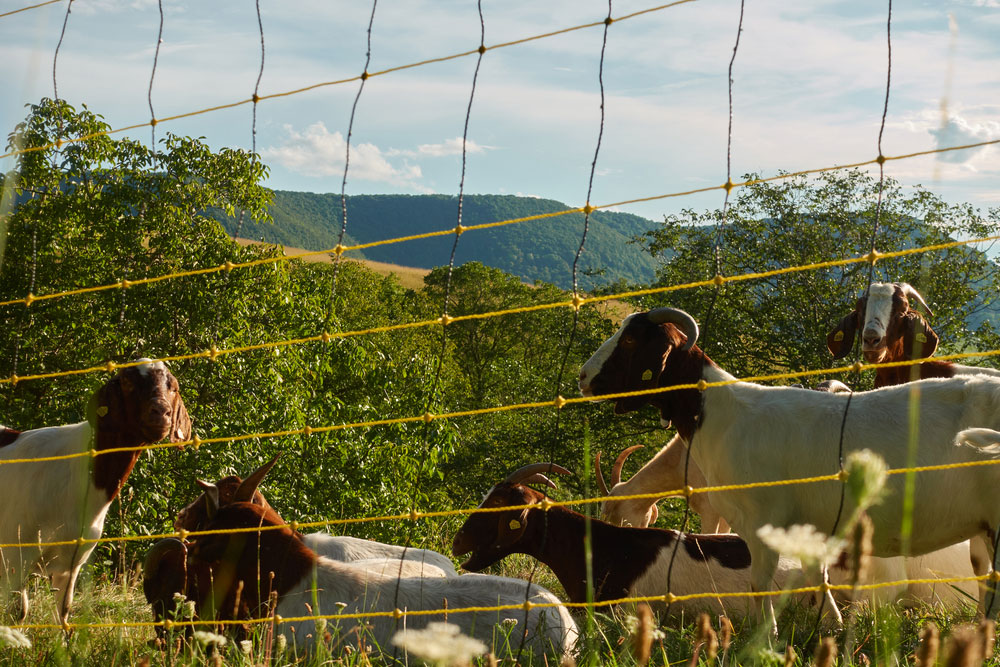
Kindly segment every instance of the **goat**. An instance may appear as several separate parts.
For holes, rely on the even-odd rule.
[[[834,358],[843,358],[851,352],[858,329],[862,332],[862,352],[866,362],[875,364],[915,360],[932,356],[937,348],[939,338],[921,313],[910,306],[910,299],[914,299],[932,316],[931,310],[917,290],[907,283],[872,283],[867,294],[859,298],[853,311],[843,318],[827,336],[827,345]],[[956,364],[948,361],[929,360],[919,364],[876,368],[875,388],[900,384],[917,379],[975,374],[1000,376],[1000,371],[991,368]]]
[[[616,496],[648,494],[664,490],[678,490],[686,487],[699,488],[706,486],[705,478],[698,465],[687,456],[687,448],[682,438],[676,436],[626,482],[621,482],[621,470],[627,457],[642,445],[629,447],[618,456],[612,470],[612,487],[610,492],[605,484],[600,466],[600,451],[595,456],[596,477],[601,494],[612,498]],[[602,519],[616,525],[631,525],[635,527],[646,527],[655,523],[658,513],[655,497],[650,499],[610,500],[602,503]],[[712,533],[729,531],[728,523],[714,507],[708,494],[691,494],[689,501],[690,508],[700,516],[702,531]],[[847,385],[837,380],[826,380],[815,387],[816,391],[839,392],[852,392]]]
[[[605,484],[600,465],[600,451],[595,456],[595,466],[598,486],[602,494],[609,497],[602,505],[602,519],[614,525],[628,525],[639,528],[650,526],[656,521],[658,514],[656,498],[614,500],[614,496],[647,494],[667,490],[677,490],[689,485],[694,488],[706,486],[705,479],[697,465],[689,461],[686,484],[684,471],[687,448],[680,436],[676,436],[626,482],[621,482],[621,470],[628,456],[643,445],[638,445],[627,448],[617,457],[612,469],[610,490]],[[695,494],[690,496],[690,508],[700,516],[703,533],[728,532],[728,525],[725,520],[712,505],[708,494]]]
[[[718,386],[616,397],[614,410],[618,415],[650,404],[659,409],[663,426],[673,422],[710,485],[727,485],[811,477],[837,472],[842,429],[844,454],[867,448],[881,456],[892,468],[987,461],[984,451],[974,446],[957,447],[967,439],[962,431],[974,426],[996,429],[1000,424],[1000,380],[982,375],[933,379],[853,394],[820,392],[790,387],[770,387],[739,381],[716,365],[695,345],[699,328],[692,317],[680,309],[660,308],[627,316],[621,327],[583,366],[578,380],[582,394],[591,397],[686,385],[726,382]],[[907,555],[902,553],[903,476],[890,476],[884,501],[868,510],[874,525],[873,552],[874,556],[921,555],[973,537],[973,551],[988,554],[989,558],[971,558],[976,575],[985,575],[993,561],[992,535],[1000,520],[1000,503],[993,502],[1000,470],[992,466],[974,466],[917,476],[913,495],[912,526]],[[756,534],[763,525],[811,524],[827,532],[835,530],[841,497],[839,481],[716,491],[712,503],[746,541],[752,557],[751,580],[753,591],[768,590],[778,558]],[[919,399],[919,414],[910,416],[911,399]],[[989,612],[993,602],[987,604],[981,588],[980,609]],[[915,443],[915,459],[910,461],[911,435]]]
[[[387,562],[377,562],[393,560],[401,567],[400,576],[458,576],[454,565],[448,557],[432,550],[397,546],[349,536],[336,536],[323,532],[300,535],[305,545],[320,555],[339,561],[372,561],[371,566],[388,571]],[[175,531],[201,531],[219,508],[235,502],[251,502],[264,508],[276,523],[286,523],[267,501],[258,488],[267,473],[278,460],[276,456],[243,479],[235,475],[224,477],[214,484],[200,480],[195,481],[202,490],[202,494],[179,512],[174,523]],[[408,561],[405,566],[399,561]]]
[[[577,627],[568,612],[547,589],[520,580],[482,575],[401,578],[380,574],[362,566],[316,555],[287,527],[253,532],[199,535],[188,546],[175,540],[155,544],[144,564],[144,590],[155,611],[178,592],[195,601],[199,616],[224,620],[262,618],[275,613],[285,618],[331,614],[345,603],[339,614],[389,612],[397,608],[411,612],[441,609],[441,613],[406,617],[407,628],[420,628],[445,618],[488,645],[497,655],[518,651],[523,637],[525,650],[538,656],[554,650],[560,654],[571,651],[577,636]],[[377,651],[386,651],[399,622],[390,616],[374,616],[355,619],[330,619],[326,630],[340,641],[353,643],[347,636],[355,631],[372,641]],[[255,529],[279,526],[264,508],[249,502],[235,502],[218,509],[205,528],[209,530]],[[293,644],[309,652],[321,637],[313,637],[314,621],[310,620],[283,622],[280,632]],[[479,606],[522,605],[526,602],[553,606],[456,613],[457,608]],[[516,619],[515,632],[508,639],[494,626],[508,619]],[[267,605],[272,591],[278,598],[273,610]]]
[[[97,544],[76,543],[76,539],[95,540],[101,536],[107,510],[127,479],[142,451],[138,449],[88,457],[84,456],[37,463],[0,465],[0,484],[4,508],[0,516],[0,544],[73,541],[70,545],[6,548],[0,556],[7,584],[21,591],[22,613],[27,614],[26,579],[35,569],[51,577],[52,586],[58,590],[58,615],[63,622],[67,620],[79,571]],[[52,457],[123,448],[142,447],[169,437],[171,442],[182,442],[190,438],[191,422],[179,392],[179,384],[163,363],[143,359],[139,365],[124,368],[94,394],[87,410],[88,420],[75,424],[34,429],[23,432],[0,449],[0,464],[7,460]]]
[[[749,592],[750,588],[750,553],[744,541],[735,534],[701,535],[661,529],[620,526],[588,517],[558,505],[545,510],[538,507],[472,514],[454,536],[453,555],[468,555],[462,569],[478,572],[514,553],[527,553],[550,567],[574,603],[588,601],[585,543],[586,523],[590,521],[593,599],[597,601],[661,595],[667,591],[669,562],[674,562],[669,591],[676,595]],[[572,474],[555,464],[537,463],[520,468],[490,490],[479,507],[490,508],[541,504],[545,495],[525,485],[535,482],[557,487],[544,473]],[[861,583],[966,575],[946,569],[952,562],[923,561],[907,572],[900,558],[875,559],[871,572]],[[942,601],[953,603],[963,598],[948,593],[947,586],[927,584],[921,587],[901,585],[876,589],[864,598],[909,603]],[[711,597],[675,602],[666,609],[670,614],[708,612],[746,615],[750,608],[750,597]],[[797,560],[780,557],[773,581],[777,588],[786,588],[803,575]],[[831,571],[832,583],[849,583],[851,574],[844,558]],[[799,596],[795,601],[812,604],[813,596]],[[969,561],[968,543],[964,543],[966,569]],[[949,548],[962,554],[962,544]]]

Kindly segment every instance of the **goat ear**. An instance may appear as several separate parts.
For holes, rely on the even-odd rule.
[[[666,365],[667,358],[673,345],[664,328],[671,325],[657,325],[658,335],[653,336],[643,346],[632,354],[626,373],[624,385],[634,391],[653,389],[659,386],[659,379]],[[640,409],[648,403],[651,395],[644,395],[624,397],[616,400],[614,414],[623,414]]]
[[[259,485],[278,459],[280,455],[280,453],[248,476],[239,486],[234,495],[233,502],[252,502],[253,496]]]
[[[87,419],[95,427],[100,424],[102,433],[116,431],[123,418],[124,400],[121,385],[121,373],[112,378],[94,393],[88,405],[87,412]]]
[[[859,318],[858,312],[855,308],[850,314],[843,318],[833,330],[829,332],[827,339],[827,345],[829,350],[835,359],[843,358],[849,354],[853,346]]]
[[[903,337],[904,352],[909,360],[932,356],[936,350],[939,340],[938,336],[930,327],[925,320],[919,313],[912,311],[906,314],[906,320],[904,324]]]
[[[170,442],[184,442],[191,438],[192,421],[187,412],[179,391],[175,395],[172,416],[172,422],[170,434]]]
[[[208,520],[213,519],[219,509],[220,504],[219,491],[217,485],[200,480],[196,480],[198,485],[203,489],[207,516]]]

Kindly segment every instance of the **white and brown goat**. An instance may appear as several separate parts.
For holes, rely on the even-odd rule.
[[[520,468],[490,490],[480,508],[535,506],[526,508],[471,514],[454,538],[453,555],[468,556],[462,568],[478,572],[514,553],[525,553],[546,564],[554,572],[573,603],[588,601],[585,534],[589,523],[594,601],[662,595],[669,591],[675,595],[735,593],[750,592],[750,553],[744,540],[734,534],[694,534],[662,529],[621,526],[586,517],[561,505],[542,509],[546,495],[526,485],[534,482],[556,488],[545,473],[571,474],[564,467],[542,462]],[[976,584],[966,582],[957,592],[948,585],[933,580],[972,575],[967,542],[926,557],[874,559],[859,584],[920,579],[925,583],[879,587],[862,595],[862,599],[910,604],[933,603],[958,604],[975,595]],[[676,602],[667,609],[670,614],[708,612],[744,616],[751,610],[751,597],[711,596]],[[780,557],[773,579],[776,589],[803,584],[805,576],[796,560]],[[832,584],[851,583],[851,573],[844,558],[830,569]],[[815,602],[813,595],[796,596],[795,601],[809,605]],[[847,601],[847,594],[838,594],[838,600]]]
[[[25,614],[28,602],[23,587],[29,575],[37,571],[51,577],[52,586],[58,590],[58,615],[64,621],[68,616],[79,571],[97,544],[87,541],[76,543],[76,539],[95,540],[101,536],[107,509],[126,481],[141,452],[140,448],[168,437],[173,442],[182,442],[190,438],[191,422],[180,395],[178,382],[162,362],[142,360],[140,364],[123,368],[91,397],[87,422],[28,430],[8,439],[0,449],[0,497],[4,509],[0,515],[0,543],[7,545],[0,552],[2,575],[9,590],[20,590]],[[55,457],[78,456],[43,462],[4,463],[11,460]],[[34,546],[30,544],[71,541],[68,545]],[[81,456],[93,448],[96,456]],[[108,454],[100,452],[122,449]]]
[[[250,502],[234,502],[217,510],[205,530],[250,529],[250,532],[196,535],[188,546],[175,539],[156,543],[145,560],[144,590],[156,613],[169,606],[177,592],[196,602],[198,619],[250,619],[276,615],[290,619],[334,614],[345,616],[360,614],[360,618],[329,619],[326,628],[335,651],[370,639],[377,652],[388,652],[392,635],[401,627],[419,629],[434,621],[446,620],[484,642],[498,657],[516,656],[522,648],[540,659],[543,654],[570,652],[577,638],[577,627],[565,607],[548,590],[521,580],[481,575],[400,578],[379,573],[362,565],[325,558],[308,548],[297,534],[276,519],[273,512]],[[315,620],[281,622],[278,630],[298,649],[310,652],[321,639],[314,630]],[[390,615],[368,616],[364,614],[391,612],[397,608],[408,612],[441,610],[436,614],[411,615],[400,621]],[[463,607],[489,607],[509,604],[519,608],[489,611],[460,612]],[[268,606],[272,592],[276,597],[276,606]]]
[[[822,392],[790,387],[770,387],[739,381],[716,365],[695,344],[699,330],[692,316],[674,308],[661,308],[628,316],[617,333],[601,346],[580,372],[579,386],[585,397],[647,390],[651,393],[615,398],[615,412],[621,414],[650,404],[659,409],[662,424],[674,424],[710,485],[735,485],[828,475],[839,471],[840,439],[843,431],[843,455],[868,448],[893,468],[987,461],[990,457],[975,446],[963,446],[972,427],[1000,428],[1000,380],[982,375],[935,379],[852,394]],[[992,563],[992,538],[1000,521],[1000,467],[975,466],[918,475],[913,496],[913,530],[908,544],[909,554],[924,554],[972,538],[990,558],[971,558],[976,574],[985,574]],[[842,494],[839,481],[808,484],[770,486],[715,492],[712,503],[746,541],[752,555],[751,578],[754,591],[770,589],[778,558],[759,538],[756,532],[766,524],[783,527],[808,523],[827,533],[835,528]],[[901,555],[903,476],[890,476],[884,501],[868,510],[874,525],[873,554],[882,557]],[[911,414],[913,391],[919,394],[919,413]],[[704,381],[706,389],[672,387],[689,387]]]
[[[937,349],[939,338],[922,314],[911,306],[911,299],[917,302],[930,316],[932,312],[918,291],[907,283],[873,283],[866,294],[859,298],[853,311],[842,319],[827,337],[828,348],[835,358],[843,358],[851,352],[857,332],[861,331],[862,353],[866,362],[875,364],[916,360],[932,356]],[[929,360],[918,364],[877,368],[874,384],[876,388],[904,383],[912,380],[936,377],[952,377],[956,375],[982,374],[1000,376],[1000,371],[992,368],[957,364],[947,361]]]
[[[457,571],[448,557],[433,550],[395,545],[349,536],[337,536],[324,532],[300,534],[305,545],[320,555],[339,561],[362,561],[370,567],[389,573],[394,571],[401,576],[457,576]],[[276,522],[285,523],[259,490],[259,485],[277,460],[277,455],[244,479],[232,474],[214,483],[196,480],[197,485],[202,489],[202,494],[179,512],[173,525],[177,531],[202,531],[219,509],[235,502],[251,502],[268,510]]]

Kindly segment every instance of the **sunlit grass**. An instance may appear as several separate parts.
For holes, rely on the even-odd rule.
[[[392,662],[368,653],[377,648],[353,635],[341,643],[331,636],[312,656],[296,655],[289,646],[282,647],[267,625],[254,627],[246,639],[229,636],[225,646],[206,645],[175,632],[160,640],[150,628],[92,628],[75,630],[68,636],[60,630],[25,630],[32,648],[0,647],[0,665],[119,665],[180,666],[214,664],[237,665],[378,665]],[[702,648],[694,665],[813,664],[813,652],[821,635],[836,637],[842,665],[912,665],[922,628],[931,621],[940,629],[942,638],[941,660],[946,656],[948,638],[958,629],[975,623],[972,603],[958,609],[914,608],[860,605],[845,612],[845,628],[835,632],[825,620],[817,634],[815,609],[785,609],[779,617],[780,636],[776,639],[749,619],[732,619],[733,633],[729,645],[720,642],[716,659],[709,663]],[[151,614],[143,596],[137,572],[123,579],[83,582],[72,615],[73,623],[121,623],[151,620]],[[637,666],[628,616],[635,616],[635,609],[624,606],[616,609],[600,608],[594,612],[593,633],[582,637],[574,660],[577,665]],[[661,666],[690,664],[700,639],[695,618],[687,617],[659,622],[657,636],[652,642],[649,665]],[[561,587],[547,568],[524,556],[507,559],[494,573],[520,577],[533,576],[533,580],[562,596]],[[50,623],[54,619],[54,597],[42,579],[34,580],[31,592],[32,604],[27,623]],[[716,635],[720,635],[720,618],[709,619]],[[582,631],[587,625],[583,612],[575,615]],[[785,653],[790,645],[796,657],[786,664]],[[1000,661],[992,659],[985,664],[1000,665]],[[15,623],[8,615],[6,624]]]

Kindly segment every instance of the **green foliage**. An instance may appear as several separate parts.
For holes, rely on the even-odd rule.
[[[870,264],[862,262],[729,283],[720,289],[683,290],[639,300],[643,307],[667,303],[689,311],[703,327],[700,344],[721,365],[738,376],[830,367],[833,361],[826,347],[826,335],[852,308],[867,283]],[[878,204],[878,182],[862,171],[828,172],[813,182],[800,177],[772,183],[760,183],[741,189],[727,216],[721,239],[721,273],[727,277],[864,255],[870,251]],[[941,338],[940,353],[995,348],[992,322],[997,320],[996,296],[1000,281],[997,265],[983,253],[967,246],[878,260],[872,281],[908,282],[919,290],[935,313],[929,320]],[[884,188],[875,245],[883,253],[936,244],[959,238],[979,238],[1000,231],[1000,208],[985,216],[967,205],[949,205],[924,189],[905,190],[888,178]],[[666,217],[662,228],[643,235],[643,246],[661,262],[655,285],[672,285],[710,278],[716,274],[714,247],[722,211],[686,212]]]
[[[575,396],[578,367],[617,326],[596,308],[544,307],[571,296],[554,284],[521,282],[527,265],[565,281],[580,234],[580,219],[510,227],[525,236],[462,235],[456,269],[434,268],[420,291],[407,290],[353,262],[333,266],[287,261],[3,307],[6,336],[0,339],[0,377],[72,370],[141,357],[184,356],[215,347],[237,353],[175,362],[171,365],[200,438],[239,438],[143,456],[108,518],[106,536],[167,531],[176,512],[196,495],[195,479],[246,473],[279,451],[283,456],[263,486],[271,502],[291,521],[342,519],[472,507],[497,480],[524,463],[550,460],[576,470],[553,494],[559,499],[593,495],[587,440],[608,459],[632,443],[651,446],[628,462],[626,477],[668,439],[651,410],[617,418],[604,404],[539,407],[388,425],[385,420],[536,402]],[[280,192],[278,205],[259,183],[267,171],[254,156],[233,149],[213,153],[201,141],[167,135],[155,151],[133,140],[106,137],[25,153],[3,182],[12,209],[1,217],[0,300],[279,256],[278,247],[235,245],[209,211],[224,211],[269,234],[268,215],[283,209],[336,222],[325,233],[339,233],[339,200]],[[729,284],[721,290],[681,290],[635,300],[641,308],[664,302],[689,310],[702,324],[710,355],[738,375],[829,366],[825,334],[851,308],[867,277],[867,265],[855,264]],[[722,253],[723,274],[733,275],[863,254],[869,250],[877,184],[859,172],[744,187],[728,214]],[[944,351],[1000,347],[992,324],[996,266],[976,250],[956,249],[878,262],[874,279],[910,281],[929,299]],[[885,251],[996,232],[998,215],[945,204],[924,190],[905,191],[890,182],[883,197],[878,248]],[[714,275],[715,225],[722,213],[688,211],[643,237],[642,261],[607,274],[619,286],[646,286],[642,266],[660,265],[654,285],[673,285]],[[108,376],[91,373],[0,385],[1,422],[22,429],[81,420],[89,396]],[[348,201],[350,232],[358,242],[448,227],[458,218],[455,198],[353,197]],[[36,662],[78,663],[121,655],[132,663],[151,655],[155,664],[193,664],[206,659],[199,649],[179,648],[175,657],[144,647],[149,636],[94,632],[79,632],[66,647],[56,640],[35,650]],[[104,131],[108,125],[89,111],[43,99],[11,135],[11,145],[36,148],[62,136]],[[336,525],[333,531],[447,551],[462,517]],[[871,619],[855,634],[858,650],[881,663],[912,654],[919,616],[895,610]],[[634,665],[620,619],[601,615],[580,663]],[[100,546],[88,571],[97,584],[126,581],[147,542]],[[522,199],[484,196],[466,198],[466,225],[525,215]],[[592,269],[614,265],[600,234],[642,233],[637,221],[596,216],[587,249],[599,248]],[[654,665],[688,660],[694,631],[682,623],[654,651]],[[398,245],[406,264],[441,264],[449,255],[453,237],[433,243]],[[104,594],[81,604],[80,619],[135,618],[149,610],[100,609]],[[740,663],[766,660],[768,648],[748,633],[729,653]],[[781,627],[802,657],[812,621],[793,618]],[[359,423],[371,425],[305,435],[274,435],[286,431]],[[388,326],[434,320],[444,313],[461,321],[385,331]],[[507,270],[485,266],[487,253],[510,258]],[[675,502],[660,522],[678,526],[682,503]],[[316,336],[327,330],[330,342],[271,344]],[[558,203],[533,200],[533,212],[560,209]],[[505,309],[520,311],[489,319],[475,316]],[[413,211],[426,206],[430,214],[413,223]]]

